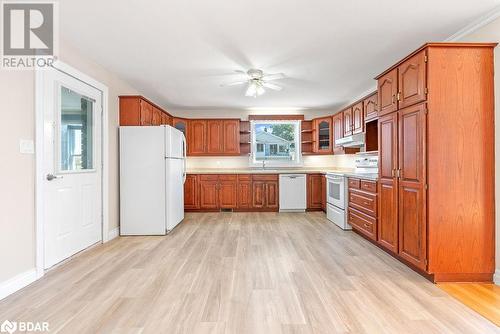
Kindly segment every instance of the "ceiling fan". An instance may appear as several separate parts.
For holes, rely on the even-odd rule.
[[[245,74],[248,79],[228,83],[220,85],[223,87],[246,84],[248,85],[245,95],[251,97],[256,97],[261,95],[265,93],[266,88],[278,91],[282,90],[282,87],[271,82],[272,81],[287,78],[283,73],[269,74],[264,74],[263,70],[255,69],[249,69],[247,72],[239,70],[234,71],[237,73]]]

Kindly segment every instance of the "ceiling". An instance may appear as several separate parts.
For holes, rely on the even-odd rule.
[[[164,107],[179,110],[217,110],[273,108],[285,109],[333,109],[345,104],[376,86],[373,77],[426,41],[441,41],[500,4],[500,0],[383,0],[379,1],[311,0],[210,0],[130,1],[118,0],[60,0],[60,30],[63,40],[68,41],[82,53],[118,75],[146,96]],[[284,72],[289,78],[278,81],[285,88],[280,92],[267,90],[266,94],[257,98],[244,97],[245,86],[220,87],[221,83],[243,78],[233,70],[246,70],[253,67],[261,69],[268,73]]]

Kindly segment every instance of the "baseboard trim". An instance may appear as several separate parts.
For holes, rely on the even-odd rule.
[[[17,275],[13,277],[6,281],[0,283],[0,300],[10,295],[36,281],[40,277],[38,277],[36,268],[27,271],[23,273]]]
[[[500,285],[500,269],[496,269],[496,270],[493,277],[494,284],[499,285]]]
[[[119,235],[119,228],[117,227],[113,229],[108,232],[108,239],[105,241],[109,241],[113,239],[118,237]]]

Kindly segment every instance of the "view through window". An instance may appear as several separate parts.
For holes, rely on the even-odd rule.
[[[294,164],[299,162],[300,149],[300,123],[297,121],[254,121],[252,124],[252,157],[255,164],[264,160],[283,164],[289,163]]]

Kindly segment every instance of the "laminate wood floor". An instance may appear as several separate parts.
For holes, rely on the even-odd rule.
[[[40,280],[0,302],[0,323],[5,319],[17,321],[48,321],[52,333],[343,333],[499,333],[497,327],[356,234],[342,231],[326,220],[324,213],[192,213],[167,237],[122,237],[83,253],[48,273]]]

